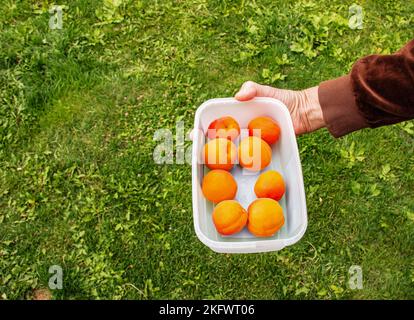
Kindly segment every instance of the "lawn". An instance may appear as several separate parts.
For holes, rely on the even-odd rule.
[[[279,0],[235,1],[219,0],[165,1],[112,0],[64,1],[62,29],[49,29],[51,0],[3,0],[0,12],[0,299],[32,299],[38,291],[48,287],[50,265],[60,265],[63,271],[63,289],[50,291],[53,299],[212,299],[414,299],[414,125],[413,121],[373,130],[366,129],[335,140],[326,129],[300,137],[298,141],[304,177],[309,223],[305,236],[295,245],[273,253],[241,255],[216,254],[198,240],[193,229],[191,183],[191,167],[187,164],[157,164],[153,162],[154,134],[159,128],[175,131],[177,121],[184,121],[186,131],[191,129],[196,108],[208,98],[232,96],[244,81],[251,80],[284,88],[303,89],[348,72],[356,59],[370,53],[393,53],[413,36],[414,1],[358,1],[364,13],[362,30],[348,27],[349,7],[354,1]],[[363,288],[355,291],[348,286],[349,267],[359,265],[363,272]]]

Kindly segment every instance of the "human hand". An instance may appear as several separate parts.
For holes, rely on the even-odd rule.
[[[307,133],[314,131],[325,126],[323,115],[318,96],[318,86],[307,89],[298,91],[281,89],[263,85],[261,85],[251,81],[246,81],[234,97],[240,101],[246,101],[256,97],[269,97],[277,99],[283,102],[287,107],[290,113],[296,135]]]

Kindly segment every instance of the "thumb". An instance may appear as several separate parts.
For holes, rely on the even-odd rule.
[[[235,94],[235,98],[240,101],[246,101],[252,99],[252,98],[261,96],[262,97],[269,97],[273,96],[271,91],[272,88],[270,87],[258,84],[252,81],[246,81],[242,86],[239,91]]]

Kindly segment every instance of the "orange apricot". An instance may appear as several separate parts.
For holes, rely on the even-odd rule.
[[[277,232],[284,224],[284,219],[283,210],[277,201],[269,198],[262,198],[256,200],[252,202],[248,208],[248,222],[247,226],[249,231],[254,235],[260,237],[266,237],[271,236]]]
[[[213,170],[207,173],[204,178],[202,184],[202,192],[206,198],[214,203],[218,203],[224,200],[229,200],[233,199],[236,195],[237,191],[237,184],[235,180],[232,175],[228,171],[222,170],[216,169],[218,170]]]
[[[233,141],[239,136],[240,132],[240,127],[237,121],[233,118],[229,116],[225,116],[215,120],[209,125],[208,129],[207,134],[210,139],[219,138],[223,138],[228,139]]]
[[[223,235],[230,235],[239,232],[243,229],[247,222],[248,216],[247,212],[237,201],[233,200],[226,200],[219,203],[215,208],[212,215],[214,225],[219,233]]]
[[[282,175],[278,172],[273,170],[269,170],[269,171],[262,173],[258,178],[255,184],[254,189],[255,194],[259,198],[270,198],[279,201],[283,196],[285,192],[285,184]]]
[[[235,163],[237,156],[237,152],[236,147],[232,141],[222,138],[218,138],[211,140],[205,144],[204,149],[204,160],[207,167],[213,170],[216,169],[220,169],[230,171]]]
[[[239,163],[242,167],[252,171],[259,171],[266,167],[270,164],[272,157],[272,151],[269,145],[263,140],[255,136],[250,136],[245,138],[240,142],[238,150]]]
[[[248,127],[249,131],[249,135],[252,136],[256,135],[265,141],[270,145],[278,141],[280,137],[280,128],[277,124],[272,118],[268,117],[257,117],[249,122]]]

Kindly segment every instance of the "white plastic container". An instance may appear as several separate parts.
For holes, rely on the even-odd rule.
[[[300,160],[292,122],[289,112],[286,106],[278,100],[270,98],[258,98],[245,102],[240,102],[232,98],[220,98],[206,101],[196,111],[193,134],[192,167],[192,183],[193,215],[195,232],[200,240],[202,242],[214,251],[222,253],[248,253],[276,251],[295,243],[304,235],[307,227],[307,215],[305,194]],[[243,169],[239,165],[235,165],[231,172],[238,185],[238,191],[235,199],[247,210],[250,203],[256,199],[253,188],[259,174],[268,170],[278,170],[284,178],[286,186],[286,192],[284,196],[279,202],[282,206],[285,217],[285,224],[273,237],[255,237],[246,228],[239,233],[229,236],[222,236],[216,230],[212,220],[212,213],[215,206],[202,195],[201,185],[203,177],[208,170],[202,163],[201,155],[206,139],[205,134],[210,123],[216,119],[224,116],[231,116],[237,120],[242,130],[246,128],[250,120],[260,116],[269,116],[277,122],[281,129],[280,140],[272,146],[272,160],[270,165],[258,173],[242,174]]]

